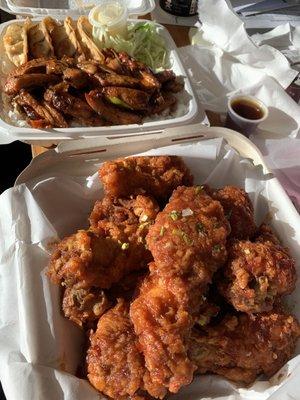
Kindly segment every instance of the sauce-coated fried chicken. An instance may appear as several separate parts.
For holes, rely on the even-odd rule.
[[[97,201],[90,216],[90,225],[93,227],[99,227],[108,228],[114,225],[122,229],[129,239],[129,241],[134,241],[138,243],[144,243],[146,235],[150,226],[154,223],[156,216],[159,211],[159,207],[157,203],[153,198],[147,196],[139,195],[135,197],[132,195],[130,199],[122,198],[113,198],[106,196],[101,200]]]
[[[187,355],[187,341],[194,321],[194,317],[203,302],[202,295],[212,277],[214,271],[226,261],[226,239],[230,231],[229,225],[219,202],[214,200],[200,187],[179,187],[173,193],[168,204],[162,212],[158,214],[154,225],[150,227],[147,237],[147,244],[152,253],[155,262],[150,265],[151,276],[145,279],[139,295],[131,305],[130,315],[144,356],[147,369],[145,387],[152,396],[162,398],[169,391],[175,393],[184,385],[189,384],[192,380],[195,367]]]
[[[87,361],[88,379],[94,387],[106,395],[117,400],[123,397],[133,396],[143,385],[144,367],[143,358],[138,349],[138,345],[128,313],[128,306],[123,300],[119,300],[118,304],[102,316],[98,323],[97,329],[90,337],[90,345],[87,355]]]
[[[154,258],[157,272],[162,276],[178,274],[182,276],[188,274],[204,286],[209,283],[214,272],[225,262],[227,257],[226,242],[227,237],[230,232],[230,228],[222,207],[218,201],[214,200],[199,186],[193,187],[179,187],[173,193],[168,204],[162,212],[158,214],[155,224],[150,227],[147,237],[147,244]]]
[[[257,376],[263,373],[270,377],[280,369],[286,361],[290,359],[295,349],[296,340],[300,337],[300,326],[296,319],[292,316],[280,311],[274,311],[256,315],[238,314],[237,316],[227,315],[217,326],[210,326],[202,330],[194,330],[190,340],[190,356],[197,365],[199,373],[205,373],[210,372],[218,374],[236,382],[249,384],[253,382]]]
[[[145,156],[141,157],[131,157],[105,162],[99,171],[100,178],[107,194],[111,196],[118,197],[145,193],[152,196],[158,200],[167,200],[171,195],[173,190],[182,185],[188,186],[192,184],[193,178],[188,169],[180,157],[174,156]]]
[[[143,243],[130,242],[128,237],[123,230],[114,225],[104,228],[92,228],[86,231],[81,230],[60,242],[52,256],[49,267],[48,274],[51,279],[54,283],[61,283],[66,286],[74,285],[76,283],[80,286],[86,288],[92,286],[103,288],[110,288],[112,284],[117,282],[125,275],[132,271],[142,269],[146,266],[149,261],[146,256],[145,247]]]
[[[236,310],[251,313],[257,313],[271,310],[276,299],[281,296],[291,293],[295,289],[296,275],[294,260],[290,256],[287,250],[278,243],[278,241],[271,231],[263,226],[262,231],[262,236],[258,236],[254,242],[246,241],[234,241],[231,246],[229,252],[229,261],[223,271],[223,276],[219,283],[219,290],[227,300],[234,306]]]
[[[192,306],[189,302],[190,299],[189,292],[190,287],[189,282],[179,278],[171,280],[166,280],[153,273],[150,277],[146,277],[141,287],[139,295],[131,305],[130,311],[130,315],[134,325],[135,331],[139,339],[139,346],[144,356],[147,370],[145,377],[145,388],[154,398],[162,398],[166,395],[168,390],[175,393],[179,390],[181,386],[189,384],[192,380],[195,367],[187,355],[187,342],[193,323],[193,319],[189,311]]]
[[[253,237],[256,230],[256,226],[254,220],[254,213],[253,206],[251,202],[247,193],[243,189],[233,186],[226,186],[220,189],[214,190],[209,189],[208,192],[212,197],[220,202],[224,209],[226,215],[231,226],[231,231],[230,238],[245,239]]]
[[[63,297],[62,308],[65,316],[78,325],[82,327],[84,325],[89,325],[95,321],[97,321],[104,312],[110,307],[110,303],[106,295],[103,290],[95,287],[85,288],[75,286],[66,287]]]

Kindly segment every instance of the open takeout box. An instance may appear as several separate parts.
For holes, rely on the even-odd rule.
[[[183,125],[195,122],[200,122],[206,125],[209,125],[204,109],[198,103],[193,92],[191,85],[177,51],[177,47],[167,29],[160,24],[156,24],[157,30],[164,39],[169,52],[171,67],[176,75],[182,76],[184,81],[184,91],[177,94],[179,105],[176,113],[166,117],[162,115],[147,119],[143,124],[139,125],[135,124],[103,127],[79,127],[44,129],[35,129],[23,126],[17,126],[4,112],[0,113],[0,144],[8,143],[16,140],[20,140],[32,144],[47,146],[69,139],[75,139],[99,136],[100,135],[111,135],[130,134],[138,132],[142,134],[150,130]],[[68,15],[76,19],[84,13],[84,9],[77,6],[81,1],[67,0],[63,2],[56,1],[18,0],[3,0],[0,4],[1,9],[4,1],[6,2],[5,9],[9,8],[10,12],[20,15],[28,15],[34,17],[33,21],[38,21],[48,15],[59,20],[63,20]],[[129,16],[145,15],[155,7],[154,0],[127,0],[129,11]],[[18,19],[6,22],[0,25],[0,66],[0,74],[4,80],[7,71],[5,69],[5,52],[2,39],[5,31],[8,26],[15,23],[22,24],[26,21]],[[129,21],[133,23],[145,21],[140,19],[138,20],[130,18]],[[82,4],[90,5],[94,2],[83,1]],[[86,12],[91,8],[86,7]],[[54,8],[59,5],[61,8]],[[27,3],[27,7],[23,6]]]
[[[155,131],[144,135],[124,138],[97,138],[60,143],[55,150],[51,150],[35,158],[17,179],[15,187],[4,192],[0,197],[1,216],[0,231],[1,265],[0,276],[0,378],[8,400],[14,400],[22,396],[22,400],[94,400],[99,399],[99,394],[85,381],[74,377],[81,357],[83,333],[60,314],[60,301],[59,288],[51,284],[45,275],[46,266],[49,259],[49,243],[86,226],[87,217],[94,201],[102,195],[102,189],[96,172],[102,161],[139,153],[154,154],[174,154],[182,156],[194,175],[196,184],[206,182],[215,187],[233,184],[246,188],[254,204],[256,221],[260,223],[266,217],[285,245],[289,247],[292,255],[296,260],[296,268],[300,268],[299,244],[300,240],[300,217],[282,187],[265,164],[258,149],[246,138],[236,132],[223,128],[206,128],[198,124],[192,126]],[[192,384],[179,392],[173,399],[256,400],[287,400],[300,398],[300,390],[298,382],[300,371],[300,349],[298,345],[295,356],[269,381],[261,378],[249,388],[241,388],[219,377],[209,375],[197,377]],[[300,319],[300,284],[288,299],[295,315]]]

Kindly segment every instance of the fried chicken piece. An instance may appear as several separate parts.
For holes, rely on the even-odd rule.
[[[93,322],[98,320],[110,306],[110,303],[106,295],[103,290],[95,287],[86,288],[78,287],[78,285],[73,285],[75,286],[66,287],[63,297],[62,308],[65,316],[72,321],[81,327],[84,326],[90,326]]]
[[[145,268],[151,257],[150,253],[145,251],[145,244],[130,239],[123,229],[112,223],[106,223],[97,228],[91,228],[87,231],[81,230],[74,234],[62,240],[58,245],[51,258],[48,271],[48,275],[53,283],[60,283],[66,286],[71,286],[77,283],[79,287],[87,288],[93,286],[104,289],[112,287],[112,284],[117,282],[125,275],[133,271]]]
[[[105,313],[99,320],[96,332],[90,334],[90,346],[87,353],[87,362],[88,378],[91,384],[99,391],[113,399],[119,399],[131,397],[143,386],[144,366],[143,358],[138,349],[138,345],[128,313],[128,306],[123,300],[119,300],[117,305],[112,309]]]
[[[145,358],[146,368],[147,369],[144,380],[145,388],[151,396],[158,398],[162,398],[166,395],[168,390],[175,393],[179,390],[181,386],[191,383],[195,366],[190,360],[187,355],[187,340],[193,324],[193,319],[191,315],[188,311],[192,305],[189,302],[189,282],[180,278],[172,280],[164,279],[153,273],[143,281],[139,295],[130,306],[130,316],[134,326],[135,332],[139,339],[139,345]]]
[[[99,171],[100,179],[104,187],[106,193],[111,196],[117,197],[128,196],[134,194],[145,193],[152,196],[158,200],[167,200],[174,189],[180,185],[191,185],[193,181],[193,177],[181,158],[176,156],[142,156],[140,157],[130,157],[107,162],[103,164]]]
[[[274,242],[278,240],[271,234],[272,241],[270,241],[270,231],[263,228],[262,236],[258,236],[255,242],[245,241],[234,241],[231,246],[229,252],[229,261],[223,271],[223,277],[221,278],[218,286],[221,294],[234,306],[236,310],[248,313],[257,313],[271,310],[275,301],[281,296],[289,294],[295,289],[296,278],[295,263],[289,254],[287,250],[278,243]]]
[[[29,118],[29,123],[31,123],[30,119],[31,120],[39,120],[44,121],[44,126],[51,127],[59,127],[64,128],[69,127],[63,116],[56,110],[46,101],[40,102],[35,99],[31,94],[24,90],[21,90],[19,95],[15,98],[15,102],[22,107]]]
[[[215,190],[208,190],[208,194],[215,199],[219,201],[222,205],[225,211],[227,217],[231,226],[231,233],[230,237],[240,239],[247,239],[253,237],[257,229],[254,220],[254,213],[253,206],[249,197],[247,193],[243,189],[233,186],[226,186],[222,188]]]
[[[144,239],[137,242],[143,242],[149,227],[154,221],[159,210],[159,207],[156,201],[151,197],[140,195],[135,196],[137,197],[132,196],[129,198],[112,198],[106,195],[103,199],[96,202],[90,216],[90,225],[93,227],[102,226],[107,223],[114,223],[119,227],[123,227],[125,233],[126,233],[130,236],[133,234],[141,235],[139,236]]]
[[[116,106],[105,102],[101,90],[92,90],[91,92],[85,93],[85,97],[87,102],[91,108],[105,120],[115,125],[141,124],[142,120],[141,116],[131,112],[122,110]]]
[[[295,349],[296,342],[300,335],[300,327],[298,321],[292,316],[280,311],[270,311],[272,312],[255,315],[240,314],[236,316],[228,315],[216,326],[210,326],[202,330],[198,330],[194,329],[190,339],[189,352],[191,359],[198,365],[198,372],[202,374],[209,372],[215,373],[237,382],[247,384],[252,383],[259,374],[265,374],[268,378],[275,374],[292,356]]]
[[[23,89],[27,89],[37,87],[43,87],[48,85],[57,83],[59,81],[59,77],[53,74],[33,73],[28,74],[24,74],[20,76],[8,78],[5,84],[4,90],[6,94],[15,95],[19,93]]]
[[[149,94],[141,90],[134,89],[130,88],[120,87],[115,87],[107,87],[103,88],[102,92],[107,100],[112,102],[113,104],[120,105],[121,107],[139,111],[145,111],[149,106],[149,102],[150,98]]]
[[[149,248],[154,258],[157,269],[160,275],[169,276],[175,274],[182,276],[186,274],[193,276],[194,284],[197,279],[201,285],[206,286],[211,280],[213,274],[220,266],[224,264],[227,258],[226,241],[230,228],[222,207],[218,201],[214,200],[199,186],[191,187],[186,187],[182,186],[177,188],[173,193],[168,203],[163,211],[159,213],[156,219],[155,224],[150,227],[146,240]]]
[[[145,387],[152,396],[162,398],[168,391],[175,393],[184,385],[189,384],[193,378],[194,364],[187,356],[187,340],[189,336],[197,314],[203,302],[203,294],[216,269],[226,261],[226,239],[230,231],[228,223],[220,203],[207,195],[205,191],[198,187],[178,187],[173,193],[168,204],[163,211],[159,213],[146,238],[148,246],[152,253],[155,261],[148,266],[151,272],[150,278],[146,278],[141,288],[140,293],[131,305],[130,314],[145,360],[147,371],[145,382]]]

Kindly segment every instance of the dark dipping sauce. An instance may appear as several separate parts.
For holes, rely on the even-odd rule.
[[[253,120],[257,120],[263,118],[265,114],[263,109],[261,107],[257,102],[246,99],[235,99],[231,104],[231,106],[235,113],[242,117],[246,119]]]

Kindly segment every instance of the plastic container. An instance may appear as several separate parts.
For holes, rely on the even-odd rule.
[[[0,7],[6,11],[16,15],[43,16],[50,15],[57,18],[61,17],[62,18],[68,16],[77,17],[83,14],[88,14],[93,7],[98,4],[98,0],[0,0]],[[129,15],[137,15],[142,16],[152,11],[155,7],[155,0],[124,0],[127,6]]]
[[[166,45],[170,51],[171,66],[175,74],[183,76],[185,87],[185,96],[187,100],[187,105],[186,112],[182,115],[178,117],[167,119],[160,119],[146,122],[141,125],[131,124],[133,125],[125,125],[106,127],[89,127],[57,128],[45,130],[41,129],[35,129],[24,127],[19,127],[7,122],[0,118],[0,143],[8,143],[17,140],[24,141],[31,144],[37,144],[47,146],[58,143],[63,140],[84,138],[102,135],[108,136],[113,135],[136,134],[143,134],[148,131],[155,129],[188,124],[194,121],[197,115],[197,121],[207,125],[209,124],[203,108],[197,104],[190,82],[176,50],[176,46],[172,38],[166,28],[159,24],[156,24],[162,37],[165,39]],[[12,20],[0,25],[0,43],[2,39],[5,29],[11,24],[16,23],[24,23],[25,20]],[[138,20],[132,19],[131,22],[136,23],[146,21],[141,19]],[[33,21],[37,21],[41,19],[33,19]]]
[[[104,32],[106,32],[111,35],[118,35],[126,37],[127,33],[127,26],[128,12],[127,7],[124,1],[120,0],[98,0],[99,4],[90,11],[89,16],[89,21],[93,27],[93,36],[96,40],[101,38]]]
[[[8,190],[0,196],[2,211],[0,229],[0,244],[3,254],[0,272],[1,284],[0,298],[1,318],[0,341],[4,344],[0,356],[1,369],[0,374],[3,389],[8,399],[19,399],[19,387],[22,387],[22,400],[32,400],[32,387],[37,398],[52,400],[78,400],[82,399],[99,400],[99,394],[86,382],[75,377],[78,365],[82,360],[82,351],[85,338],[83,331],[61,315],[60,303],[61,297],[60,288],[51,284],[44,274],[49,258],[49,245],[57,236],[61,238],[85,226],[88,212],[95,200],[101,196],[101,187],[97,176],[92,177],[103,161],[131,155],[153,149],[151,153],[176,154],[183,156],[188,165],[201,165],[200,176],[209,178],[212,185],[238,184],[235,180],[238,170],[241,183],[257,181],[260,191],[251,193],[252,200],[259,200],[254,211],[259,211],[262,219],[268,214],[270,223],[295,258],[298,271],[300,266],[299,244],[300,236],[300,217],[278,181],[264,163],[258,150],[248,139],[233,131],[219,127],[209,128],[197,125],[183,128],[173,128],[158,132],[152,132],[140,138],[136,137],[109,140],[102,138],[61,143],[56,150],[51,150],[35,158],[19,177],[14,188]],[[209,375],[195,377],[192,383],[176,395],[177,400],[211,398],[270,399],[283,399],[282,393],[286,393],[289,398],[299,399],[299,355],[281,369],[272,379],[267,380],[262,377],[251,387],[237,387],[221,377]],[[300,285],[294,293],[294,312],[299,319],[299,305]],[[222,171],[213,174],[215,163],[220,162],[218,149],[222,149]],[[211,139],[205,148],[211,156],[200,150],[204,139]],[[97,182],[92,189],[89,183]],[[227,167],[234,173],[230,174]],[[234,153],[239,153],[243,158]]]

